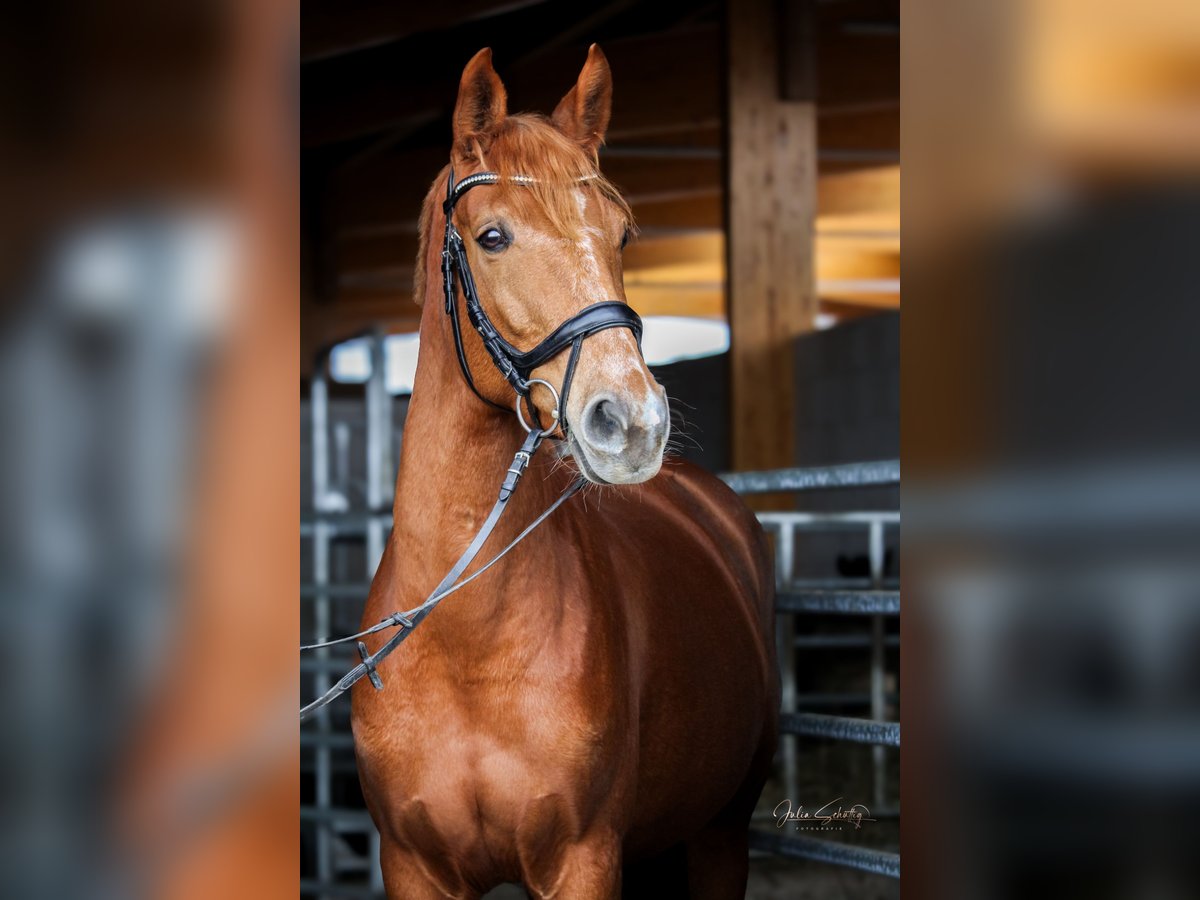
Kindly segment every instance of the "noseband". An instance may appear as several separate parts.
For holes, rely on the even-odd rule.
[[[518,418],[527,431],[531,431],[521,412],[522,400],[527,402],[532,384],[543,384],[555,398],[554,421],[541,433],[548,437],[559,426],[566,435],[566,404],[583,340],[599,331],[619,327],[630,328],[641,348],[642,320],[628,305],[619,301],[607,301],[589,305],[562,323],[530,351],[521,351],[501,335],[482,306],[469,264],[464,241],[453,223],[453,211],[462,196],[478,185],[501,182],[501,176],[492,172],[475,173],[456,183],[451,168],[447,183],[447,194],[443,206],[446,221],[442,260],[442,270],[446,312],[451,322],[458,362],[466,383],[481,400],[500,409],[506,408],[484,396],[476,386],[464,348],[455,289],[456,276],[461,285],[469,322],[480,337],[493,363],[517,394],[516,405]],[[530,377],[533,371],[564,351],[568,346],[571,350],[561,388],[558,392],[546,381]],[[509,179],[518,184],[532,184],[535,179],[517,174]],[[536,408],[529,402],[533,417],[537,421]]]
[[[465,354],[456,300],[455,277],[460,281],[469,319],[495,365],[517,394],[516,415],[528,434],[504,476],[492,510],[455,564],[424,602],[406,611],[396,611],[375,625],[352,635],[301,646],[301,650],[314,650],[352,641],[393,627],[399,630],[372,654],[362,642],[356,643],[361,661],[323,694],[300,710],[302,722],[366,677],[378,691],[384,688],[376,669],[447,596],[457,591],[492,567],[585,484],[582,476],[571,483],[551,505],[502,550],[468,576],[465,571],[476,558],[497,525],[539,445],[559,427],[566,437],[565,407],[583,340],[601,330],[618,327],[630,328],[641,348],[642,319],[623,302],[611,301],[589,305],[558,326],[532,350],[522,352],[500,334],[481,305],[462,238],[452,222],[453,210],[460,197],[476,185],[499,183],[501,176],[490,172],[474,174],[456,184],[451,169],[444,208],[446,219],[442,266],[446,313],[450,317],[459,364],[468,386],[482,400],[503,410],[507,409],[483,396],[476,386]],[[555,398],[554,421],[542,430],[534,405],[529,402],[536,428],[525,421],[521,403],[528,400],[532,384],[543,384]],[[571,351],[560,392],[546,381],[532,377],[532,372],[570,346]],[[518,175],[510,179],[519,184],[533,183],[533,178]]]

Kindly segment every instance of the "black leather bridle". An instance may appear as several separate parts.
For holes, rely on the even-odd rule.
[[[492,323],[480,301],[462,238],[452,222],[455,205],[468,190],[482,184],[496,184],[502,179],[495,172],[474,173],[456,184],[451,168],[443,208],[446,220],[442,264],[445,311],[450,318],[459,365],[468,386],[483,401],[504,411],[508,409],[482,395],[475,383],[464,347],[455,286],[456,276],[461,286],[468,317],[493,362],[516,393],[516,415],[528,434],[507,470],[496,501],[487,519],[455,564],[424,602],[410,610],[393,613],[377,624],[355,634],[302,646],[301,650],[313,650],[358,639],[389,628],[400,629],[373,655],[360,640],[357,645],[361,661],[318,699],[301,708],[301,722],[367,677],[378,691],[384,687],[376,666],[396,649],[443,599],[478,577],[508,553],[586,482],[579,476],[553,503],[506,547],[467,577],[462,577],[495,528],[532,457],[544,439],[560,429],[565,439],[567,428],[565,408],[583,340],[600,331],[617,327],[629,327],[641,347],[642,323],[640,317],[622,301],[607,301],[589,305],[561,324],[530,351],[522,351],[506,340]],[[534,384],[543,384],[555,398],[553,421],[543,430],[533,404],[529,402],[534,425],[527,423],[521,410]],[[532,377],[532,372],[568,348],[572,348],[560,391],[548,382]],[[531,183],[534,179],[518,175],[510,179],[517,183]]]
[[[630,328],[641,347],[642,320],[628,305],[620,301],[606,301],[587,306],[561,324],[530,351],[521,351],[503,337],[491,321],[480,301],[462,237],[453,223],[454,208],[464,194],[476,186],[498,184],[502,177],[492,172],[475,173],[456,183],[452,168],[448,175],[446,199],[443,204],[445,232],[442,254],[442,269],[445,310],[451,321],[457,357],[465,381],[478,398],[493,406],[505,408],[483,395],[477,387],[465,353],[455,288],[456,277],[461,287],[469,321],[480,337],[493,363],[517,394],[517,414],[525,426],[520,404],[528,398],[532,384],[543,384],[555,398],[554,420],[544,433],[547,437],[560,426],[565,437],[566,430],[565,409],[579,354],[584,339],[600,331],[617,327]],[[570,346],[571,350],[560,391],[544,380],[531,378],[532,371],[548,362]],[[533,183],[533,178],[517,175],[510,180],[519,184]]]

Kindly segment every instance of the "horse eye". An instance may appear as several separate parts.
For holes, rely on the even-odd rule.
[[[630,238],[630,232],[628,228],[624,232],[620,245],[620,249],[624,250],[629,242]]]
[[[476,238],[477,243],[485,250],[489,252],[498,252],[503,249],[508,245],[509,241],[507,237],[503,232],[496,228],[489,228]]]

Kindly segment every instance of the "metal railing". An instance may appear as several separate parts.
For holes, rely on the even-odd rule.
[[[775,539],[779,654],[784,688],[781,749],[784,780],[790,798],[797,795],[797,740],[818,738],[872,745],[875,801],[884,807],[886,747],[899,747],[899,723],[883,721],[888,703],[896,698],[886,692],[886,651],[899,645],[897,636],[885,634],[884,618],[899,615],[899,590],[884,578],[885,530],[899,526],[898,511],[868,512],[763,512],[757,518]],[[301,746],[312,755],[315,782],[314,803],[301,809],[301,823],[314,832],[315,877],[301,881],[301,893],[306,896],[382,897],[383,887],[378,861],[378,834],[365,810],[335,807],[331,787],[335,771],[352,770],[352,740],[348,732],[335,730],[327,707],[301,736]],[[376,566],[391,522],[390,512],[351,512],[322,508],[321,499],[330,482],[326,439],[317,432],[327,427],[323,372],[314,375],[312,398],[314,513],[302,519],[301,538],[313,540],[313,580],[301,587],[301,599],[312,604],[316,638],[328,635],[334,602],[365,600],[370,581],[331,582],[330,551],[334,537],[357,534],[367,542],[367,570]],[[900,477],[899,462],[889,461],[824,467],[722,475],[738,493],[751,494],[897,485]],[[871,577],[824,582],[799,580],[794,575],[797,532],[849,531],[866,532]],[[813,860],[899,878],[899,854],[834,841],[753,829],[749,835],[752,849],[787,857]],[[801,694],[796,688],[795,649],[860,648],[870,652],[870,693]],[[796,635],[795,622],[798,615],[865,617],[871,622],[869,634]],[[320,691],[356,660],[344,654],[324,650],[302,661],[301,672],[314,678],[313,691]],[[870,719],[813,712],[809,707],[852,707],[869,706]],[[368,444],[384,442],[385,411],[376,394],[375,427],[368,427]],[[365,836],[366,854],[356,853],[345,836]],[[386,504],[386,496],[375,489],[369,493],[378,504]],[[386,467],[375,465],[372,474],[380,482]],[[344,874],[354,877],[352,882],[339,881]]]
[[[386,388],[383,335],[377,331],[369,336],[372,370],[365,389],[366,510],[347,512],[345,484],[335,489],[329,443],[330,435],[327,354],[317,358],[310,384],[312,514],[301,517],[301,538],[311,541],[312,581],[301,588],[301,600],[311,602],[313,639],[322,640],[332,637],[334,601],[348,599],[365,601],[368,586],[381,557],[391,524],[390,504],[395,481],[392,470],[392,404]],[[301,732],[301,748],[311,754],[314,790],[312,806],[301,807],[301,824],[311,828],[315,878],[301,882],[301,894],[321,896],[383,896],[383,881],[379,861],[379,836],[365,810],[340,809],[334,806],[334,778],[353,778],[353,769],[344,762],[353,758],[350,732],[337,728],[330,706],[317,711],[313,726]],[[365,541],[365,582],[348,585],[331,582],[333,541],[348,534]],[[322,694],[347,668],[342,656],[324,647],[302,662],[301,672],[312,675],[311,696]],[[348,836],[365,836],[366,853],[356,851]],[[340,883],[346,875],[356,879],[357,886]],[[342,461],[336,468],[345,470],[349,467]]]
[[[886,633],[885,618],[900,615],[900,593],[885,581],[885,531],[899,526],[900,512],[762,512],[757,517],[775,540],[777,636],[782,685],[781,750],[784,787],[790,799],[798,796],[798,738],[818,738],[872,745],[875,808],[883,809],[886,799],[886,747],[900,747],[900,723],[884,721],[889,698],[886,689],[886,652],[899,641]],[[841,648],[848,646],[870,649],[870,718],[827,715],[806,710],[801,706],[806,697],[798,692],[795,659],[796,649]],[[901,468],[898,460],[820,467],[722,475],[722,479],[741,494],[786,493],[899,485]],[[848,529],[865,530],[870,574],[864,585],[807,585],[795,577],[796,532],[843,531]],[[899,878],[900,861],[897,853],[817,838],[751,829],[751,848],[776,855],[813,860]],[[871,628],[868,635],[796,635],[796,615],[868,616]]]

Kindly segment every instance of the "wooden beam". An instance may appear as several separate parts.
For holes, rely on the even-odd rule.
[[[724,237],[718,230],[699,234],[662,238],[642,238],[630,244],[624,252],[623,267],[627,276],[637,272],[667,267],[697,265],[722,265],[724,253]]]
[[[821,312],[835,317],[840,320],[850,320],[888,311],[877,307],[849,304],[835,300],[823,298],[821,302]]]
[[[658,202],[640,202],[633,204],[633,213],[640,233],[645,237],[674,230],[689,229],[724,229],[724,207],[721,189],[715,188],[709,193]]]
[[[819,111],[818,139],[823,149],[870,151],[890,150],[898,152],[900,148],[900,111],[898,105],[889,106],[853,105],[842,110],[832,109],[827,113],[823,110]]]
[[[882,310],[900,309],[900,293],[898,280],[872,280],[819,283],[818,287],[822,303],[836,303],[855,307]]]
[[[624,268],[626,285],[666,285],[722,282],[726,280],[728,255],[725,237],[719,230],[679,236],[640,239],[625,251]],[[815,246],[811,265],[818,282],[838,282],[900,279],[900,256],[899,237],[891,234],[823,234],[809,235]]]
[[[792,48],[792,52],[778,53],[780,98],[785,101],[810,103],[816,101],[818,89],[816,55],[812,50],[816,45],[819,23],[814,2],[781,2],[779,6],[779,31],[784,47]]]
[[[731,335],[732,415],[731,428],[734,467],[743,470],[795,466],[792,346],[797,335],[813,330],[819,303],[815,285],[815,241],[817,152],[815,103],[782,101],[779,92],[779,25],[773,0],[748,0],[729,5],[728,40],[729,165],[728,170],[729,238],[727,251]]]
[[[898,165],[860,169],[849,172],[823,175],[817,184],[819,217],[818,226],[822,233],[835,232],[888,232],[898,235],[900,227],[900,169]]]
[[[725,285],[722,281],[656,285],[657,284],[625,283],[626,300],[641,316],[664,315],[724,319],[726,315]]]
[[[894,165],[821,176],[817,184],[818,207],[820,215],[827,216],[898,211],[900,207],[900,166]]]
[[[858,279],[898,279],[900,275],[900,254],[898,241],[891,239],[874,240],[868,239],[845,239],[818,235],[816,243],[816,277],[821,282]]]

